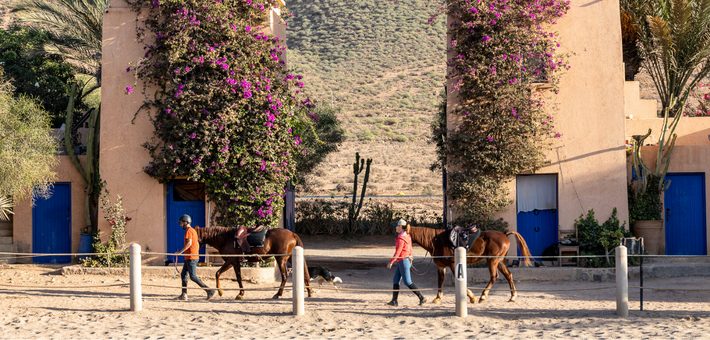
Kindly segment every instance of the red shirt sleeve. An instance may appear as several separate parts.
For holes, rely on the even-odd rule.
[[[396,239],[396,249],[395,253],[390,261],[390,263],[392,263],[396,261],[401,261],[401,259],[397,259],[397,257],[401,257],[401,256],[404,251],[406,244],[402,237],[403,234],[399,234],[401,235]]]

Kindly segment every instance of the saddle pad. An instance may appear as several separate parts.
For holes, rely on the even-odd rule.
[[[263,228],[262,231],[250,234],[247,237],[247,241],[251,248],[252,247],[263,247],[264,245],[265,235],[267,231],[268,228]]]

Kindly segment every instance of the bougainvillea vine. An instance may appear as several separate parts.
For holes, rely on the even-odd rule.
[[[301,133],[312,127],[308,100],[298,98],[303,87],[302,77],[288,72],[283,59],[285,47],[277,36],[266,33],[262,25],[277,2],[266,0],[140,0],[130,3],[137,13],[137,36],[144,46],[145,55],[126,69],[144,83],[144,94],[149,86],[159,89],[153,98],[147,98],[141,109],[148,109],[155,128],[154,138],[145,144],[154,160],[144,169],[146,173],[162,181],[178,178],[184,178],[205,183],[205,190],[215,205],[217,224],[232,226],[239,224],[276,226],[283,203],[284,187],[295,171],[295,154],[301,153]],[[133,91],[133,86],[127,86],[126,93]],[[282,17],[288,12],[281,8]]]
[[[557,35],[552,29],[556,23],[569,9],[569,0],[447,0],[441,8],[449,19],[449,49],[448,68],[449,90],[457,94],[459,103],[452,108],[449,104],[449,119],[453,118],[458,126],[449,132],[445,139],[435,137],[440,155],[438,166],[446,167],[449,178],[448,193],[465,219],[479,221],[487,219],[510,204],[505,184],[518,174],[539,169],[546,163],[545,154],[556,137],[562,137],[555,129],[553,101],[546,98],[556,93],[562,71],[568,69],[567,54],[561,53]],[[441,135],[443,125],[434,125],[434,135]]]

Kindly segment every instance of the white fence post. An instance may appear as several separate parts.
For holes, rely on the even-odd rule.
[[[466,254],[466,250],[462,247],[455,248],[455,272],[453,273],[454,277],[455,287],[456,309],[456,316],[461,317],[467,317],[467,275]]]
[[[624,317],[628,317],[628,278],[627,255],[627,248],[621,244],[615,250],[616,272],[616,315]]]
[[[293,297],[293,315],[299,316],[305,314],[304,301],[304,268],[303,247],[297,246],[292,249],[292,275]]]
[[[130,311],[141,311],[142,309],[141,273],[141,248],[139,244],[133,243],[130,247]]]

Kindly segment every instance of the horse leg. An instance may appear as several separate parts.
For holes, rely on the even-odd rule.
[[[490,281],[486,287],[483,291],[479,300],[479,303],[483,303],[486,299],[489,291],[497,280],[499,276],[497,268],[498,264],[501,260],[500,258],[494,258],[492,259],[488,259],[487,264],[489,269],[490,277]]]
[[[224,291],[221,289],[220,278],[221,274],[228,270],[232,267],[232,264],[227,260],[220,268],[217,272],[215,276],[216,280],[216,287],[218,290],[219,296],[223,296]]]
[[[243,286],[241,272],[241,262],[242,261],[238,260],[242,258],[237,258],[237,263],[233,266],[240,290],[240,293],[236,296],[235,300],[242,300],[245,292],[243,289]]]
[[[307,265],[304,257],[304,283],[308,293],[308,298],[312,297],[312,289],[310,285],[310,278]],[[333,286],[335,286],[334,283]],[[337,291],[337,286],[336,289]]]
[[[273,297],[273,299],[277,299],[282,296],[288,275],[286,271],[286,258],[283,256],[278,256],[280,257],[276,257],[276,261],[279,267],[281,273],[281,277],[282,279],[280,287],[278,291]]]
[[[515,300],[517,296],[517,294],[513,280],[512,274],[507,267],[503,261],[501,261],[498,265],[498,267],[499,271],[503,273],[504,276],[509,283],[511,290],[511,297],[509,301],[507,302],[515,302]]]
[[[446,267],[440,266],[437,265],[438,281],[438,288],[437,295],[433,301],[431,303],[438,304],[441,302],[442,296],[442,289],[444,281]]]

